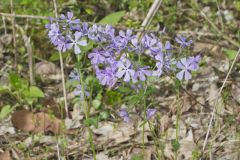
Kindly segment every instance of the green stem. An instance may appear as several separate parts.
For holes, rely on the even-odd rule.
[[[145,152],[145,128],[146,114],[146,98],[144,94],[144,119],[142,129],[142,141],[143,155]]]
[[[179,143],[179,132],[180,126],[179,125],[180,115],[180,111],[179,96],[179,89],[178,87],[177,94],[177,108],[176,123],[176,142]],[[175,159],[177,160],[178,152],[177,150],[175,153]]]
[[[151,123],[152,122],[147,121],[150,128],[150,132],[151,132],[153,138],[154,144],[156,147],[156,151],[158,160],[163,159],[163,158],[159,153],[157,146],[159,146],[160,143],[158,141],[158,137],[155,132],[154,129],[154,128]]]
[[[77,68],[80,75],[80,81],[83,97],[83,102],[82,102],[84,107],[85,119],[88,120],[89,118],[90,112],[90,108],[88,104],[89,103],[85,103],[86,98],[85,95],[85,91],[83,79],[83,75],[81,71],[80,64],[80,57],[78,57],[78,63]],[[93,143],[93,140],[92,131],[89,125],[87,125],[88,134],[88,138],[92,152],[93,152],[93,156],[94,160],[96,160],[96,156],[95,147]]]

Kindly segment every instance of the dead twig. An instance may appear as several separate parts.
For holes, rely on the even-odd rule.
[[[141,25],[141,29],[143,29],[147,27],[148,27],[152,20],[154,16],[158,10],[161,4],[162,0],[155,0],[152,5],[148,12],[148,13],[146,17]],[[137,35],[138,39],[141,38],[142,34],[142,32],[139,32]]]
[[[31,39],[31,38],[26,36],[25,34],[23,37],[27,50],[28,58],[29,71],[30,83],[32,85],[36,84],[35,83],[34,77],[33,64],[33,56],[31,42],[30,43]]]
[[[12,15],[13,13],[12,22],[12,27],[13,41],[13,45],[14,59],[14,66],[17,72],[17,65],[18,61],[17,63],[18,59],[18,54],[16,50],[16,36],[15,21],[15,14],[13,6],[13,0],[10,0],[10,6]]]
[[[0,15],[6,17],[10,17],[21,18],[36,19],[40,19],[47,20],[48,18],[49,17],[41,16],[28,15],[24,15],[14,14],[4,13],[0,12]]]
[[[64,101],[64,106],[66,114],[66,117],[69,118],[68,106],[67,101],[67,95],[65,83],[64,70],[63,59],[61,51],[59,51],[60,63],[61,72],[62,84],[63,89]],[[54,6],[55,17],[57,18],[58,16],[57,5],[56,0],[53,0]]]
[[[211,118],[209,123],[208,126],[207,132],[204,142],[202,150],[204,152],[208,139],[209,135],[212,125],[213,120],[215,115],[216,109],[216,107],[218,103],[219,98],[221,95],[221,93],[223,89],[224,88],[228,78],[230,74],[237,59],[240,53],[240,47],[234,59],[228,72],[222,85],[218,93],[217,97],[215,101],[213,110],[211,114]]]

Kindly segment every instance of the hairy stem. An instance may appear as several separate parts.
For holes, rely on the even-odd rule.
[[[90,112],[90,108],[88,104],[89,103],[84,102],[86,101],[85,91],[83,79],[83,73],[81,72],[80,63],[80,59],[78,56],[78,66],[77,64],[78,71],[80,75],[80,80],[81,88],[83,96],[83,100],[82,100],[84,108],[85,118],[85,120],[88,120],[89,118]],[[93,138],[92,131],[90,127],[90,125],[87,125],[88,134],[88,138],[91,149],[93,153],[93,156],[94,160],[96,160],[96,156],[95,147],[93,142]]]

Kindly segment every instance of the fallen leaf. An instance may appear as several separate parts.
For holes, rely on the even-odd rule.
[[[8,150],[2,153],[0,153],[0,160],[12,160],[11,155],[10,157],[10,152]]]
[[[112,123],[106,124],[105,123],[103,124],[100,123],[98,129],[93,129],[93,131],[95,134],[99,134],[101,136],[98,136],[96,141],[98,142],[105,143],[108,141],[110,141],[112,142],[107,144],[110,145],[116,145],[121,143],[126,142],[132,139],[132,137],[131,136],[135,134],[135,129],[133,125],[133,123],[127,123],[123,122],[119,124],[116,127],[112,128]],[[105,130],[107,131],[104,131]]]
[[[223,114],[224,110],[224,106],[223,101],[221,95],[219,96],[218,94],[219,90],[216,83],[213,83],[211,84],[209,89],[207,89],[207,93],[209,94],[206,95],[210,106],[212,107],[216,107],[216,112],[219,114]],[[216,102],[217,100],[217,104]]]
[[[204,50],[206,50],[213,54],[214,55],[218,56],[222,54],[218,54],[221,53],[221,47],[219,46],[208,43],[197,42],[195,43],[194,44],[193,52],[200,52]]]
[[[32,132],[34,130],[35,126],[35,124],[34,124],[36,120],[35,118],[36,118],[33,113],[24,109],[23,110],[19,110],[14,112],[12,115],[12,116],[11,120],[14,127],[25,132]]]
[[[61,120],[58,119],[54,117],[49,117],[51,116],[47,114],[42,112],[40,112],[35,114],[36,116],[35,128],[34,128],[33,132],[38,133],[44,133],[49,131],[55,134],[59,134],[61,130],[60,127],[61,129]]]
[[[168,160],[174,160],[175,155],[173,151],[172,150],[172,146],[170,144],[166,144],[164,150],[164,155],[167,159]]]
[[[240,105],[240,83],[236,83],[238,84],[233,84],[231,90],[231,95],[233,96],[234,100],[236,100]]]
[[[160,125],[161,123],[160,129],[162,133],[166,130],[167,130],[170,124],[171,120],[168,116],[169,115],[163,115],[160,120]]]
[[[187,95],[185,94],[183,98],[183,104],[181,108],[181,114],[182,114],[188,111],[192,106],[191,102],[191,98]]]
[[[192,157],[192,153],[194,150],[195,148],[196,150],[196,145],[193,138],[193,134],[191,128],[188,132],[187,137],[185,137],[181,140],[180,141],[180,147],[178,157],[177,159],[183,159],[190,160]]]
[[[12,122],[14,127],[23,131],[26,132],[42,133],[51,132],[55,134],[59,134],[61,130],[61,120],[56,118],[53,115],[52,117],[49,115],[43,112],[41,112],[33,114],[32,112],[25,110],[18,110],[20,111],[15,111],[12,116]]]

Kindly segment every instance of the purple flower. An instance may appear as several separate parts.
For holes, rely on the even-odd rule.
[[[126,58],[125,63],[121,61],[119,61],[117,65],[118,69],[117,74],[116,72],[116,76],[119,78],[122,78],[124,75],[124,79],[122,79],[126,82],[129,82],[132,76],[133,77],[135,73],[136,72],[132,69],[131,68],[131,62],[127,59]]]
[[[127,29],[126,33],[122,31],[119,31],[119,36],[125,40],[125,41],[129,41],[134,38],[136,37],[132,35],[132,30],[128,29]]]
[[[117,81],[117,79],[115,75],[115,69],[112,67],[106,67],[104,70],[96,69],[96,74],[98,79],[102,85],[106,85],[110,87],[113,87]]]
[[[198,64],[201,59],[201,56],[199,55],[195,56],[196,57],[193,56],[188,58],[188,60],[190,64],[194,71],[199,69],[199,65]]]
[[[128,48],[129,51],[132,52],[134,51],[135,53],[139,54],[143,52],[143,48],[138,44],[138,39],[137,38],[133,38],[132,40],[131,38],[131,46],[129,47]]]
[[[89,28],[88,33],[88,38],[94,41],[97,41],[98,43],[99,39],[98,36],[99,38],[98,33],[98,27],[95,23],[93,26]]]
[[[146,112],[147,116],[147,119],[151,119],[151,117],[152,117],[156,114],[157,110],[156,109],[148,108]]]
[[[153,71],[153,76],[157,76],[158,77],[162,75],[164,64],[163,54],[161,53],[160,53],[156,55],[155,58],[157,60],[156,65],[157,70]]]
[[[67,12],[67,16],[66,19],[67,25],[68,23],[71,27],[72,24],[78,24],[80,21],[80,19],[73,19],[73,12]]]
[[[51,23],[50,29],[48,33],[48,35],[52,43],[54,44],[55,42],[59,37],[60,35],[61,37],[61,35],[60,31],[59,26],[57,23],[53,23],[52,25]]]
[[[106,25],[105,29],[105,33],[108,34],[111,40],[114,38],[115,29],[110,25]]]
[[[170,42],[168,41],[166,41],[165,46],[165,50],[167,51],[171,51],[173,49]]]
[[[87,45],[87,41],[85,40],[81,40],[82,36],[82,33],[80,32],[75,32],[74,37],[75,35],[75,39],[72,39],[72,38],[70,35],[69,38],[71,42],[72,43],[68,43],[68,48],[70,48],[74,47],[74,53],[76,54],[80,54],[81,52],[80,48],[78,47],[81,46],[85,46]]]
[[[171,57],[172,59],[172,53],[171,52],[167,52],[164,57],[164,67],[163,65],[164,69],[163,67],[164,71],[169,72],[171,69],[171,64],[173,63]]]
[[[96,49],[95,48],[94,52],[93,52],[89,54],[88,53],[88,58],[91,59],[91,63],[94,65],[96,65],[104,62],[105,60],[105,58],[102,54],[102,52]]]
[[[68,49],[67,46],[69,41],[67,37],[66,39],[64,36],[57,36],[59,37],[55,40],[54,45],[57,47],[58,51],[64,52]]]
[[[84,36],[88,35],[88,31],[89,27],[88,29],[88,23],[84,23],[83,23],[81,28],[80,26],[80,31],[83,35]]]
[[[119,115],[126,123],[129,123],[130,121],[129,115],[126,109],[124,108],[120,110]]]
[[[152,52],[153,55],[155,55],[160,52],[161,52],[163,47],[161,42],[156,38],[153,38],[147,35],[143,35],[145,36],[142,38],[142,44],[145,48],[149,48]]]
[[[122,31],[119,31],[119,35],[113,39],[113,42],[112,47],[118,50],[119,52],[127,47],[128,42],[132,40],[132,39],[136,37],[134,36],[132,36],[132,30],[129,30],[129,28],[126,32],[126,33]]]
[[[151,76],[152,75],[152,71],[148,70],[150,67],[148,66],[144,66],[146,67],[139,68],[135,73],[133,78],[133,82],[137,82],[138,78],[140,81],[145,81],[146,80],[146,76]]]
[[[178,66],[176,67],[182,70],[178,73],[177,72],[177,77],[180,81],[181,80],[183,79],[188,80],[192,78],[191,73],[191,71],[195,71],[197,68],[196,69],[197,62],[196,64],[195,58],[189,57],[191,58],[186,59],[188,58],[183,58],[179,61],[178,61],[176,65]]]
[[[81,85],[77,85],[74,91],[74,95],[76,96],[80,96],[80,99],[83,100],[84,100],[84,96],[89,97],[90,95],[90,93],[85,90],[85,91],[84,95],[82,91],[82,86]]]
[[[51,28],[52,23],[53,25],[53,18],[52,17],[48,17],[49,21],[49,23],[45,25],[45,28],[50,30]]]
[[[103,26],[99,26],[97,29],[97,36],[99,41],[102,42],[109,42],[113,40],[114,38],[115,29],[110,25],[106,25],[105,27]]]
[[[187,41],[186,37],[179,35],[177,35],[177,37],[175,39],[177,43],[179,43],[182,48],[184,48],[191,45],[193,43],[192,40]]]

